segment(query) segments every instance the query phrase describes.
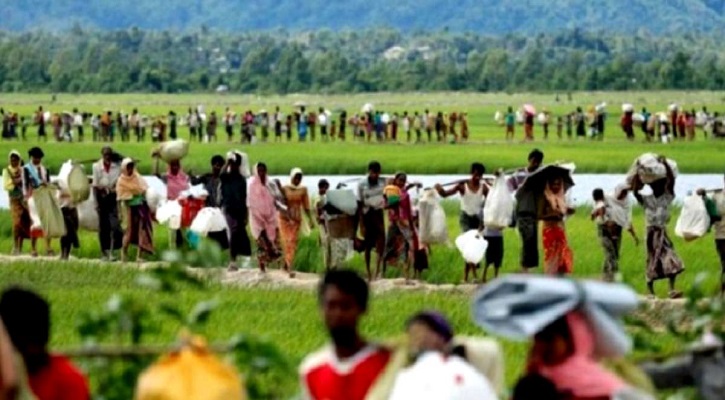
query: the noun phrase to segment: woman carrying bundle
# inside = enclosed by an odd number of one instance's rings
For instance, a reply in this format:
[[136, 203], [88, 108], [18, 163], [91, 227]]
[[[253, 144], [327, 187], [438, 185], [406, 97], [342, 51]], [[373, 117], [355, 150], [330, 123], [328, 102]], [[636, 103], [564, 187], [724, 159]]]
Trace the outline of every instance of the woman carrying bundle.
[[122, 262], [126, 261], [130, 245], [135, 245], [138, 247], [137, 262], [143, 262], [142, 253], [154, 254], [152, 227], [152, 220], [150, 210], [145, 200], [145, 196], [148, 186], [146, 182], [136, 169], [134, 160], [130, 158], [126, 158], [122, 161], [121, 168], [121, 174], [118, 179], [116, 185], [116, 189], [117, 199], [125, 203], [127, 210], [127, 225], [125, 234], [123, 239], [122, 258]]
[[[159, 159], [157, 157], [154, 174], [167, 185], [167, 201], [177, 201], [180, 197], [182, 193], [190, 188], [190, 180], [186, 173], [183, 171], [179, 160], [173, 160], [169, 161], [166, 174], [161, 175], [159, 172]], [[181, 229], [169, 229], [169, 238], [170, 247], [174, 249], [182, 247], [184, 243], [183, 235]], [[158, 152], [153, 155], [158, 157]]]
[[634, 196], [643, 207], [645, 211], [646, 225], [647, 267], [646, 272], [648, 288], [651, 296], [655, 297], [654, 286], [655, 280], [668, 279], [670, 289], [669, 298], [680, 298], [683, 294], [675, 290], [676, 277], [684, 271], [684, 264], [675, 251], [672, 242], [667, 234], [666, 227], [670, 217], [670, 212], [669, 208], [675, 197], [674, 191], [675, 179], [673, 172], [665, 157], [660, 157], [659, 161], [663, 164], [666, 170], [666, 178], [657, 180], [649, 184], [652, 190], [652, 194], [643, 196], [640, 192], [644, 185], [639, 175], [635, 175], [632, 183]]
[[[23, 191], [26, 201], [31, 200], [34, 190], [46, 185], [50, 182], [50, 174], [47, 168], [41, 163], [45, 153], [38, 147], [33, 147], [28, 152], [31, 162], [24, 165], [23, 176]], [[34, 258], [38, 255], [36, 247], [37, 238], [44, 236], [42, 228], [32, 228], [30, 232], [31, 240], [31, 254]], [[51, 247], [51, 238], [46, 238], [46, 254], [53, 257], [54, 253]]]
[[386, 207], [389, 211], [388, 217], [390, 222], [388, 229], [383, 262], [383, 275], [388, 264], [403, 264], [403, 272], [407, 284], [410, 280], [409, 276], [415, 254], [417, 232], [415, 230], [411, 200], [408, 190], [420, 184], [407, 185], [407, 174], [400, 172], [396, 174], [392, 185], [386, 186], [385, 192]]

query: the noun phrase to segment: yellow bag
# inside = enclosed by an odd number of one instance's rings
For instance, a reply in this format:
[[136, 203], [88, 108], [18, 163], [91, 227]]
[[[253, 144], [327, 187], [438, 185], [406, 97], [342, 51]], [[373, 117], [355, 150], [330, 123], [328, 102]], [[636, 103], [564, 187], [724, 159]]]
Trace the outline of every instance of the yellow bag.
[[138, 379], [135, 396], [135, 400], [246, 400], [246, 394], [243, 388], [241, 377], [235, 368], [223, 362], [213, 354], [209, 352], [203, 339], [197, 337], [190, 340], [180, 351], [164, 356], [146, 370]]

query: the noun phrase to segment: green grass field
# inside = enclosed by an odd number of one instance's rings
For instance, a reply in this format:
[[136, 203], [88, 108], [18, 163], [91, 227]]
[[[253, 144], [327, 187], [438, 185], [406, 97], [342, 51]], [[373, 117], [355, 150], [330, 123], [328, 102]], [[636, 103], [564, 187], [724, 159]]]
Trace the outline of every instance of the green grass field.
[[[574, 93], [571, 101], [562, 93], [558, 103], [554, 94], [515, 94], [429, 93], [356, 95], [346, 96], [318, 96], [298, 95], [265, 97], [225, 95], [59, 95], [55, 103], [51, 103], [49, 94], [0, 95], [0, 106], [28, 116], [40, 105], [54, 112], [74, 109], [99, 112], [105, 109], [129, 111], [135, 107], [146, 115], [160, 115], [172, 110], [183, 116], [190, 105], [205, 104], [207, 113], [216, 110], [220, 115], [228, 105], [237, 112], [264, 108], [271, 111], [278, 104], [284, 112], [292, 111], [294, 102], [305, 101], [311, 110], [321, 106], [329, 109], [346, 108], [352, 113], [367, 101], [386, 111], [462, 111], [468, 112], [472, 141], [465, 145], [433, 144], [404, 146], [390, 143], [385, 145], [363, 145], [350, 140], [346, 143], [318, 143], [292, 144], [261, 143], [251, 146], [237, 143], [230, 145], [221, 131], [218, 144], [193, 145], [190, 157], [185, 160], [186, 168], [197, 172], [206, 171], [211, 155], [224, 153], [231, 148], [240, 148], [249, 153], [253, 162], [265, 161], [274, 174], [286, 174], [292, 167], [300, 167], [309, 174], [341, 174], [362, 173], [371, 159], [381, 160], [386, 171], [403, 170], [410, 173], [467, 173], [469, 162], [482, 161], [491, 169], [521, 167], [532, 147], [544, 149], [548, 161], [563, 160], [576, 162], [580, 172], [625, 172], [636, 156], [649, 151], [662, 153], [678, 161], [682, 173], [722, 172], [723, 166], [721, 154], [725, 148], [725, 141], [705, 140], [700, 132], [695, 143], [675, 143], [665, 146], [655, 143], [643, 143], [641, 133], [636, 143], [627, 142], [618, 125], [621, 102], [632, 102], [638, 107], [645, 106], [652, 111], [665, 110], [669, 103], [676, 102], [689, 109], [705, 107], [716, 112], [722, 105], [725, 94], [718, 92], [604, 92], [599, 93]], [[553, 131], [548, 141], [543, 141], [540, 126], [535, 127], [536, 143], [522, 143], [523, 128], [517, 127], [516, 142], [505, 143], [503, 128], [494, 122], [495, 111], [504, 111], [510, 105], [516, 108], [528, 101], [557, 115], [603, 101], [607, 102], [610, 115], [604, 142], [557, 140]], [[89, 160], [99, 155], [99, 144], [53, 143], [45, 146], [48, 166], [54, 171], [66, 159]], [[140, 169], [147, 174], [151, 169], [151, 144], [115, 144], [121, 153], [141, 159]], [[12, 147], [24, 151], [36, 144], [35, 135], [36, 128], [30, 126], [28, 143], [0, 143], [0, 153], [7, 154]], [[188, 137], [188, 129], [180, 126], [179, 133], [182, 138]], [[235, 135], [238, 142], [240, 132], [237, 126]]]

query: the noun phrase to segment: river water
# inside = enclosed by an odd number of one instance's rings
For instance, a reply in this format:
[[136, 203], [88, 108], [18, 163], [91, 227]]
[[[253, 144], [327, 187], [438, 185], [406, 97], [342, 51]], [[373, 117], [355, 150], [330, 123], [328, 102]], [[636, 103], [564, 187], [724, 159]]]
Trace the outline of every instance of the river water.
[[[591, 203], [591, 193], [596, 188], [602, 188], [606, 192], [611, 192], [616, 185], [624, 181], [625, 174], [573, 174], [575, 185], [568, 193], [569, 201], [575, 205], [585, 205]], [[689, 192], [701, 188], [713, 189], [723, 187], [723, 174], [682, 174], [677, 178], [675, 190], [677, 198], [681, 201]], [[317, 176], [304, 176], [303, 185], [307, 186], [312, 197], [317, 194], [317, 184], [320, 179], [327, 179], [333, 189], [340, 183], [344, 183], [349, 188], [354, 190], [357, 186], [357, 181], [361, 177], [345, 175]], [[409, 175], [409, 182], [421, 182], [426, 188], [438, 183], [445, 183], [468, 178], [464, 175]], [[144, 177], [151, 187], [160, 193], [165, 193], [164, 183], [154, 176]], [[0, 194], [0, 209], [9, 209], [7, 192], [3, 191]], [[273, 178], [280, 179], [283, 184], [288, 182], [289, 176], [274, 176]]]

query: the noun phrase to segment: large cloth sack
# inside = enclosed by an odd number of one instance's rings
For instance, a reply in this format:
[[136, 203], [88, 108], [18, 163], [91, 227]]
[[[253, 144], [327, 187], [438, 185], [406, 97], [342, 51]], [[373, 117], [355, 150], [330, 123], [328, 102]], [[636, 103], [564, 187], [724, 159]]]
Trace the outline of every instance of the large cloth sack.
[[156, 219], [159, 224], [166, 225], [171, 229], [181, 229], [182, 207], [178, 201], [174, 200], [175, 201], [167, 201], [158, 208], [155, 213]]
[[419, 214], [419, 239], [422, 244], [440, 244], [448, 242], [448, 232], [445, 212], [438, 200], [437, 196], [433, 190], [426, 190], [422, 196], [418, 204]]
[[62, 213], [57, 200], [56, 189], [48, 187], [41, 187], [33, 191], [32, 197], [35, 208], [45, 237], [50, 238], [60, 238], [66, 234], [66, 228]]
[[168, 163], [172, 161], [180, 160], [185, 157], [188, 153], [189, 149], [189, 143], [184, 140], [179, 139], [162, 143], [157, 149], [160, 158], [164, 161]]
[[99, 231], [99, 217], [97, 209], [98, 205], [93, 192], [87, 200], [80, 203], [76, 207], [78, 215], [80, 228], [89, 231], [95, 232]]
[[704, 199], [696, 194], [692, 194], [685, 198], [681, 212], [676, 224], [675, 231], [676, 235], [683, 238], [687, 241], [695, 240], [705, 235], [710, 226], [710, 219]]
[[503, 393], [505, 388], [505, 363], [502, 348], [498, 341], [490, 338], [457, 336], [453, 338], [453, 346], [464, 346], [467, 361], [472, 366], [480, 373], [487, 378], [491, 385], [497, 393]]
[[480, 263], [484, 256], [488, 245], [488, 243], [483, 237], [481, 233], [477, 230], [471, 230], [462, 234], [456, 239], [455, 243], [462, 256], [467, 263], [476, 264]]
[[403, 370], [398, 374], [389, 399], [392, 400], [429, 399], [454, 400], [494, 400], [498, 398], [487, 379], [464, 360], [456, 356], [448, 356], [435, 352], [427, 352], [417, 359], [415, 364]]
[[497, 229], [503, 229], [511, 226], [514, 209], [514, 200], [509, 189], [506, 179], [502, 175], [496, 178], [484, 205], [483, 214], [483, 220], [484, 226]]
[[349, 189], [341, 189], [339, 190], [329, 190], [326, 195], [326, 202], [337, 209], [348, 215], [355, 215], [357, 211], [357, 199], [353, 191]]
[[219, 232], [227, 229], [227, 224], [225, 216], [219, 208], [206, 207], [200, 210], [191, 224], [190, 229], [193, 232], [205, 237], [211, 232]]
[[57, 176], [57, 184], [60, 189], [64, 192], [69, 193], [69, 187], [68, 183], [69, 177], [73, 168], [73, 164], [72, 160], [68, 160], [62, 164]]
[[91, 191], [91, 186], [87, 176], [83, 170], [83, 167], [79, 164], [74, 164], [72, 169], [68, 177], [68, 191], [74, 204], [79, 204], [85, 201], [90, 197]]
[[[666, 178], [666, 168], [658, 159], [658, 155], [651, 153], [646, 153], [637, 158], [630, 168], [628, 172], [626, 180], [627, 184], [631, 184], [635, 175], [638, 175], [643, 183], [649, 184], [660, 179]], [[673, 160], [667, 158], [667, 162], [672, 170], [675, 177], [677, 177], [679, 171], [678, 170], [677, 163]]]
[[207, 350], [206, 346], [202, 341], [197, 339], [195, 343], [186, 346], [179, 351], [164, 356], [142, 373], [137, 382], [135, 400], [242, 400], [246, 398], [240, 375], [232, 366], [223, 362]]

